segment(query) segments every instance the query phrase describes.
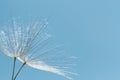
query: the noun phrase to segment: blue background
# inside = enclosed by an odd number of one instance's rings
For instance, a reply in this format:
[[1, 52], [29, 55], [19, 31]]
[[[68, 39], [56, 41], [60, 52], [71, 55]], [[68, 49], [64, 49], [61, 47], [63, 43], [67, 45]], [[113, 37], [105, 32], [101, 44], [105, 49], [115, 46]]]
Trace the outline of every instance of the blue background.
[[[55, 36], [55, 39], [56, 43], [63, 44], [65, 45], [65, 49], [68, 55], [73, 55], [79, 57], [79, 61], [77, 63], [76, 71], [80, 74], [78, 78], [75, 78], [75, 80], [120, 80], [120, 4], [119, 6], [120, 2], [119, 0], [0, 0], [0, 23], [1, 25], [5, 23], [5, 21], [9, 20], [15, 17], [28, 17], [28, 16], [44, 18], [48, 18], [49, 23], [48, 26], [48, 32]], [[21, 73], [17, 79], [18, 80], [66, 80], [66, 79], [60, 76], [46, 72], [42, 71], [39, 71], [26, 66]], [[11, 78], [12, 59], [3, 54], [0, 54], [0, 80], [10, 80]]]

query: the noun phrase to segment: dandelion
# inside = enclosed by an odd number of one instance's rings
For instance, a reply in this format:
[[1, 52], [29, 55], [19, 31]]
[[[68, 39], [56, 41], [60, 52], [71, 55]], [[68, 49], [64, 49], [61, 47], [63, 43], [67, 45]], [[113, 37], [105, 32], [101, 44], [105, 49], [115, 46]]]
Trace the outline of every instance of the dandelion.
[[[65, 66], [59, 66], [57, 63], [57, 61], [62, 61], [63, 57], [59, 58], [56, 58], [61, 54], [58, 54], [57, 49], [58, 51], [58, 47], [50, 48], [52, 49], [47, 49], [47, 45], [49, 40], [51, 37], [52, 36], [46, 33], [45, 34], [45, 30], [47, 22], [46, 21], [42, 22], [43, 21], [38, 21], [33, 24], [28, 25], [26, 26], [21, 24], [17, 24], [14, 20], [13, 25], [14, 26], [8, 27], [7, 26], [7, 30], [1, 30], [0, 33], [0, 51], [7, 55], [8, 56], [13, 58], [14, 60], [13, 67], [12, 80], [15, 80], [22, 69], [25, 65], [27, 65], [33, 68], [40, 70], [51, 72], [65, 77], [69, 79], [73, 79], [68, 75], [70, 74], [74, 74], [65, 70]], [[14, 74], [15, 70], [15, 66], [16, 60], [17, 59], [23, 63], [23, 64], [20, 68], [16, 74], [15, 76]], [[57, 56], [56, 55], [57, 52]]]

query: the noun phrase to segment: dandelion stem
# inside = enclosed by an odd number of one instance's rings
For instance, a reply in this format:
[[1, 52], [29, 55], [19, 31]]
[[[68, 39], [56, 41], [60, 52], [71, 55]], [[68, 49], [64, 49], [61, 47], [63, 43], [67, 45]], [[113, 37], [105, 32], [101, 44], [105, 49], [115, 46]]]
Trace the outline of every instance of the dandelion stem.
[[22, 65], [16, 74], [13, 80], [15, 80], [22, 69], [26, 63], [23, 63]]
[[15, 68], [16, 61], [16, 57], [14, 57], [13, 68], [12, 76], [12, 80], [14, 80], [14, 76]]

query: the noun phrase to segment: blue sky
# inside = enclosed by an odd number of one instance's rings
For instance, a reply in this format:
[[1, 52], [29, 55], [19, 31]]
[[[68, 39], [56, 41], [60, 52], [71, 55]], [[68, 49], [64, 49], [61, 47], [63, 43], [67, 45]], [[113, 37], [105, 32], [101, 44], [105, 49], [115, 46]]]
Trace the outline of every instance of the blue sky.
[[[77, 65], [76, 70], [80, 75], [77, 79], [76, 77], [75, 80], [120, 80], [120, 9], [119, 11], [120, 5], [119, 6], [120, 1], [118, 0], [0, 0], [0, 25], [5, 24], [5, 22], [13, 18], [20, 17], [26, 18], [30, 16], [31, 17], [48, 18], [49, 23], [47, 28], [49, 33], [50, 33], [55, 36], [54, 37], [55, 43], [60, 44], [64, 44], [64, 48], [68, 56], [69, 55], [79, 56], [79, 61], [77, 61]], [[41, 71], [36, 70], [26, 66], [23, 70], [19, 76], [17, 80], [66, 80], [66, 79], [60, 76], [52, 74], [47, 72]], [[12, 59], [1, 53], [0, 56], [0, 73], [1, 75], [0, 80], [9, 80], [11, 77]], [[19, 61], [18, 64], [20, 64]]]

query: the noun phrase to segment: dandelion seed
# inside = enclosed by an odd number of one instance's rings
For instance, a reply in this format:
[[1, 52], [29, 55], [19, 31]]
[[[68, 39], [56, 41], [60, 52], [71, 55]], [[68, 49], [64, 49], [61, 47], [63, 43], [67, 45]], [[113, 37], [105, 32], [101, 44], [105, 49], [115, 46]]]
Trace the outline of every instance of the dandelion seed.
[[[62, 66], [57, 65], [57, 60], [61, 61], [63, 57], [60, 58], [60, 59], [55, 56], [54, 54], [57, 53], [57, 47], [50, 49], [46, 49], [46, 47], [51, 36], [51, 35], [48, 34], [44, 32], [44, 31], [46, 27], [47, 22], [39, 22], [39, 21], [32, 24], [31, 24], [27, 26], [19, 25], [15, 22], [13, 22], [13, 26], [11, 27], [7, 27], [8, 30], [7, 31], [3, 30], [0, 31], [0, 51], [7, 55], [8, 56], [14, 58], [14, 62], [13, 71], [12, 80], [15, 80], [21, 70], [25, 64], [33, 68], [40, 70], [51, 72], [65, 77], [71, 80], [73, 79], [68, 75], [70, 74], [74, 74], [65, 70], [68, 67]], [[16, 59], [17, 59], [23, 63], [23, 64], [16, 75], [15, 77], [14, 75], [15, 63]], [[58, 57], [60, 54], [57, 55], [57, 56]]]

